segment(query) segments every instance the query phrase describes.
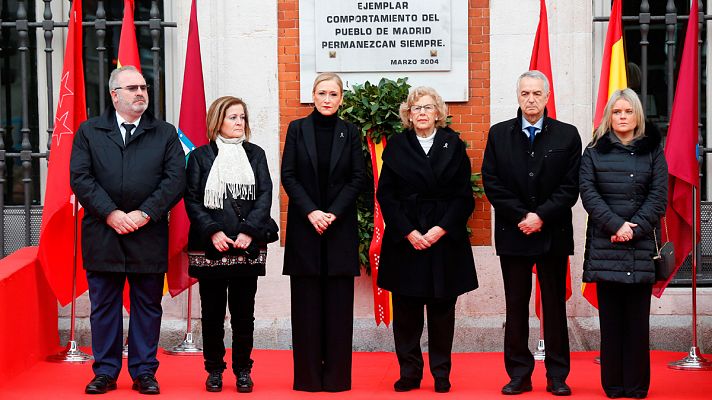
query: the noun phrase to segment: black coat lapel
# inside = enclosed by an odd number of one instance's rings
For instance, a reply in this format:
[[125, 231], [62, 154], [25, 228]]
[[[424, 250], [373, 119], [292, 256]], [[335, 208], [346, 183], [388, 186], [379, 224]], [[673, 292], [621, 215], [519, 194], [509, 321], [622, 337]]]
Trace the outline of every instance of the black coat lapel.
[[317, 162], [318, 164], [315, 137], [315, 132], [314, 123], [311, 116], [304, 119], [302, 125], [302, 133], [304, 140], [305, 146], [313, 168], [314, 175], [317, 176], [318, 175], [317, 168]]
[[330, 175], [333, 173], [337, 163], [345, 147], [347, 140], [350, 140], [348, 133], [347, 127], [343, 120], [337, 119], [335, 127], [334, 135], [332, 141], [332, 147], [330, 161]]
[[113, 107], [108, 107], [104, 113], [103, 113], [97, 128], [107, 131], [108, 138], [121, 148], [124, 148], [124, 141], [118, 126], [115, 112]]
[[414, 131], [407, 131], [402, 133], [402, 142], [398, 143], [392, 143], [386, 146], [387, 151], [391, 145], [392, 147], [388, 159], [389, 165], [399, 176], [415, 187], [420, 187], [422, 191], [428, 191], [432, 189], [436, 183], [435, 176], [428, 160], [420, 144], [417, 139]]
[[454, 132], [447, 128], [439, 128], [436, 133], [433, 145], [430, 151], [430, 155], [429, 159], [433, 174], [436, 182], [441, 182], [445, 175], [454, 173], [457, 169], [458, 165], [452, 166], [453, 158], [458, 151], [459, 142], [457, 135], [449, 133]]

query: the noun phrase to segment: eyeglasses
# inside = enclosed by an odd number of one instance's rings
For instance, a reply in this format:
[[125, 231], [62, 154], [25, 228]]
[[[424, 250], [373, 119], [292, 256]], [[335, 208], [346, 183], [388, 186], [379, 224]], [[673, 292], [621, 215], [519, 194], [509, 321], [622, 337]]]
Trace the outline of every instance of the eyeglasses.
[[128, 86], [114, 88], [113, 90], [117, 90], [121, 89], [126, 90], [133, 93], [134, 92], [138, 91], [139, 89], [142, 91], [147, 91], [150, 87], [150, 85], [126, 85]]
[[413, 113], [419, 113], [423, 111], [427, 113], [432, 113], [436, 110], [436, 106], [432, 104], [427, 104], [429, 105], [415, 105], [410, 107], [410, 111]]

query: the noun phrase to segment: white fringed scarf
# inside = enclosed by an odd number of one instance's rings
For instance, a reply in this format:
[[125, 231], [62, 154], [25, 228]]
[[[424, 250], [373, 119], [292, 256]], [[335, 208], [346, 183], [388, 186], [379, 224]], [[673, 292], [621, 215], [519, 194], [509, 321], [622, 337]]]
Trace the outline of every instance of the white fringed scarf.
[[226, 189], [228, 189], [234, 199], [254, 200], [256, 196], [255, 176], [243, 146], [245, 137], [230, 139], [218, 135], [216, 141], [218, 152], [207, 178], [204, 195], [204, 204], [207, 209], [222, 209], [224, 200], [228, 195]]

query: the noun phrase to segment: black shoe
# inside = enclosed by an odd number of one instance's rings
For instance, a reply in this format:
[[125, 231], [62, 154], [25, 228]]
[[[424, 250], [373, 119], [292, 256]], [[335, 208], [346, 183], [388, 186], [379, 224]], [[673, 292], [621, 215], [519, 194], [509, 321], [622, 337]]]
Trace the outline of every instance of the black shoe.
[[150, 394], [148, 395], [160, 394], [160, 388], [158, 383], [154, 375], [148, 374], [143, 374], [134, 379], [132, 387], [133, 390], [138, 390], [142, 394]]
[[440, 393], [446, 393], [450, 391], [451, 385], [451, 384], [448, 378], [437, 378], [437, 376], [434, 380], [434, 388], [435, 392]]
[[206, 380], [205, 385], [207, 392], [220, 392], [223, 386], [222, 375], [222, 371], [212, 371]]
[[111, 390], [116, 390], [117, 388], [116, 379], [113, 378], [107, 375], [97, 375], [89, 382], [85, 388], [85, 394], [103, 394]]
[[252, 392], [254, 384], [250, 375], [252, 370], [245, 368], [238, 370], [236, 387], [237, 385], [237, 391], [241, 393], [248, 393]]
[[519, 377], [515, 378], [512, 378], [508, 384], [501, 389], [501, 393], [505, 395], [517, 395], [526, 392], [532, 391], [532, 384], [530, 378], [524, 378]]
[[559, 396], [570, 396], [572, 392], [570, 387], [567, 385], [563, 379], [556, 379], [552, 378], [547, 380], [546, 392], [550, 392], [554, 395]]
[[394, 390], [397, 392], [404, 392], [420, 388], [420, 384], [421, 380], [419, 379], [405, 377], [401, 377], [399, 380], [394, 383]]

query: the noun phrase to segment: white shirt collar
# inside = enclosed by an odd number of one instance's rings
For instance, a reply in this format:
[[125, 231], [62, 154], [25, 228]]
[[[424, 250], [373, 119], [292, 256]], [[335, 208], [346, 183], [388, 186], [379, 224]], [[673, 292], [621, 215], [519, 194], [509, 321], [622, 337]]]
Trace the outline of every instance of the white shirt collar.
[[532, 126], [536, 127], [537, 128], [537, 132], [541, 131], [543, 126], [543, 121], [544, 117], [543, 116], [534, 124], [529, 123], [522, 115], [522, 131], [528, 134], [527, 127]]
[[141, 117], [139, 117], [136, 121], [130, 122], [129, 122], [121, 117], [118, 113], [115, 113], [117, 123], [122, 134], [124, 134], [125, 130], [122, 125], [124, 123], [130, 123], [138, 127], [140, 123]]

